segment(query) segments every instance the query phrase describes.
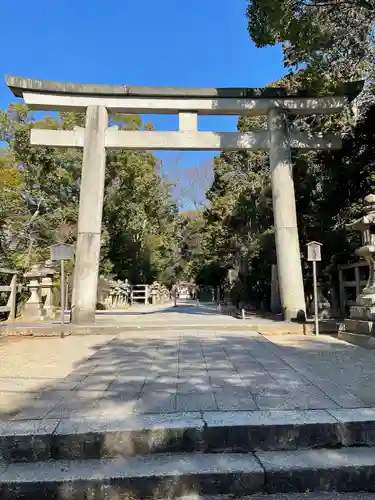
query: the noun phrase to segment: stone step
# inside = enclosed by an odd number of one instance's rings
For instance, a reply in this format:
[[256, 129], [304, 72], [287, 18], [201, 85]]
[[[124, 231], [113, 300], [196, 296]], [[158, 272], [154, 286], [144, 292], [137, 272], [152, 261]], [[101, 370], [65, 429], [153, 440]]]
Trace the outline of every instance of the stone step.
[[118, 500], [122, 498], [145, 499], [177, 498], [189, 494], [209, 495], [228, 494], [242, 496], [260, 493], [285, 493], [335, 491], [347, 492], [364, 491], [375, 492], [375, 448], [354, 448], [316, 450], [263, 452], [244, 454], [223, 454], [177, 453], [130, 457], [107, 460], [63, 461], [51, 461], [31, 463], [17, 463], [3, 466], [0, 476], [0, 498], [7, 500], [25, 499], [32, 500], [46, 499], [61, 500]]
[[94, 416], [77, 418], [34, 420], [15, 420], [5, 425], [0, 432], [0, 462], [4, 463], [55, 460], [91, 459], [114, 458], [170, 452], [199, 452], [203, 453], [268, 451], [308, 449], [315, 448], [336, 448], [354, 446], [375, 446], [375, 408], [360, 408], [349, 410], [285, 410], [240, 412], [213, 412], [154, 415], [128, 415], [119, 420]]

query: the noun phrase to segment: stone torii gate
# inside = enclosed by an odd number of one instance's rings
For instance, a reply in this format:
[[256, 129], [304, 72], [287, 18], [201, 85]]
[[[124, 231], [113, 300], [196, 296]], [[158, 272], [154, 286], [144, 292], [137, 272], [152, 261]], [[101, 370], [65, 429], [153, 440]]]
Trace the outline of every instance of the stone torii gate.
[[[106, 148], [145, 150], [262, 150], [270, 152], [271, 177], [278, 271], [281, 302], [285, 320], [305, 316], [305, 302], [297, 224], [295, 198], [291, 157], [291, 148], [306, 149], [337, 149], [342, 145], [338, 136], [308, 136], [288, 128], [287, 115], [305, 115], [338, 112], [360, 92], [364, 82], [345, 83], [335, 97], [319, 97], [301, 94], [289, 95], [284, 88], [190, 88], [79, 84], [45, 81], [7, 76], [5, 81], [16, 97], [22, 97], [30, 109], [61, 111], [86, 111], [86, 128], [76, 128], [72, 131], [31, 129], [31, 144], [58, 147], [83, 147], [83, 157], [74, 282], [74, 302], [72, 312], [72, 322], [81, 324], [94, 321], [101, 239], [101, 227], [104, 189]], [[122, 131], [108, 126], [108, 112], [135, 114], [179, 114], [179, 132], [139, 131]], [[268, 129], [244, 133], [198, 132], [198, 115], [268, 115]]]

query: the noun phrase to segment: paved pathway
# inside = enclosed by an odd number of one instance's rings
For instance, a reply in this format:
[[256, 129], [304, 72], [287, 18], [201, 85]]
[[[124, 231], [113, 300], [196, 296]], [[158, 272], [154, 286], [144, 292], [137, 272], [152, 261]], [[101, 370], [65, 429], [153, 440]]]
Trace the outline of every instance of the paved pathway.
[[254, 332], [175, 329], [176, 331], [141, 331], [116, 334], [59, 338], [37, 338], [0, 344], [0, 419], [60, 418], [86, 416], [100, 417], [106, 415], [121, 417], [128, 414], [189, 412], [198, 411], [243, 411], [278, 409], [327, 409], [375, 406], [375, 352], [365, 350], [330, 337], [287, 336], [266, 338]]
[[[161, 305], [148, 305], [136, 304], [128, 309], [101, 311], [97, 311], [96, 318], [96, 324], [104, 328], [107, 326], [123, 325], [125, 329], [134, 329], [154, 327], [174, 327], [178, 328], [189, 327], [218, 327], [222, 328], [226, 326], [231, 327], [237, 325], [244, 326], [245, 322], [228, 315], [221, 314], [217, 310], [216, 305], [212, 304], [201, 304], [197, 306], [193, 301], [187, 303], [185, 302], [178, 302], [178, 307], [174, 308], [172, 303]], [[18, 328], [22, 326], [32, 327], [35, 329], [49, 327], [58, 322], [50, 323], [41, 321], [36, 323], [24, 323], [20, 321], [12, 323], [0, 323], [0, 336], [2, 328], [6, 329]], [[259, 324], [269, 325], [275, 323], [280, 324], [280, 322], [255, 316], [250, 319], [246, 320], [246, 325]], [[66, 312], [66, 322], [69, 322], [69, 314]]]
[[173, 304], [143, 306], [145, 305], [136, 305], [126, 310], [114, 311], [106, 311], [98, 312], [96, 316], [96, 321], [106, 323], [120, 323], [127, 327], [132, 326], [139, 328], [151, 325], [169, 326], [173, 325], [177, 327], [200, 325], [229, 325], [238, 324], [239, 320], [231, 316], [219, 314], [215, 305], [200, 304], [198, 307], [194, 301], [188, 302], [178, 302], [178, 307], [173, 307]]
[[[146, 305], [136, 304], [128, 309], [101, 311], [97, 311], [95, 324], [89, 324], [84, 326], [92, 327], [91, 326], [103, 328], [104, 332], [106, 327], [116, 327], [123, 326], [124, 330], [135, 329], [173, 328], [216, 327], [231, 327], [239, 323], [240, 320], [227, 315], [219, 314], [215, 306], [189, 304], [179, 304], [177, 308], [173, 308], [173, 304], [157, 305]], [[10, 331], [25, 328], [30, 328], [34, 331], [57, 328], [61, 321], [48, 322], [46, 321], [41, 321], [30, 323], [19, 321], [14, 322], [6, 322], [0, 323], [0, 344], [2, 331]], [[69, 324], [69, 312], [65, 313], [65, 322]]]

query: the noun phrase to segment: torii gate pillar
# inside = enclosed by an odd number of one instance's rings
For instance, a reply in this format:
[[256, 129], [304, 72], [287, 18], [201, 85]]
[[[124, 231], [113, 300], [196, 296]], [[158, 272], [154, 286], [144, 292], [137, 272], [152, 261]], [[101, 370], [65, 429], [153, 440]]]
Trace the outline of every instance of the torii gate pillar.
[[84, 148], [81, 179], [76, 258], [74, 272], [74, 279], [72, 303], [72, 322], [78, 324], [94, 322], [95, 318], [97, 295], [97, 287], [100, 257], [102, 216], [103, 206], [105, 175], [105, 160], [106, 156], [105, 143], [105, 136], [108, 125], [108, 117], [107, 108], [100, 106], [88, 106], [86, 113], [86, 119], [84, 137]]
[[283, 108], [271, 108], [268, 113], [268, 127], [270, 138], [270, 163], [274, 221], [280, 297], [285, 321], [297, 318], [305, 321], [305, 302], [302, 270], [296, 212], [295, 194], [293, 178], [293, 168], [291, 158], [290, 140], [287, 123], [287, 114]]

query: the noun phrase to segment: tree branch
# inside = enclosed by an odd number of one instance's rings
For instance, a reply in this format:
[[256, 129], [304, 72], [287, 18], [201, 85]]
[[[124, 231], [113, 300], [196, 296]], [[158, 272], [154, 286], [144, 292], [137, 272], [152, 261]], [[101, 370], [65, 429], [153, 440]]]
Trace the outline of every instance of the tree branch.
[[308, 7], [336, 7], [342, 5], [361, 7], [371, 11], [375, 11], [375, 3], [370, 0], [343, 0], [339, 2], [326, 0], [315, 0], [311, 2], [304, 0], [297, 0], [297, 4], [302, 5]]

